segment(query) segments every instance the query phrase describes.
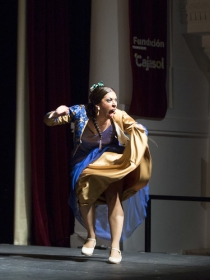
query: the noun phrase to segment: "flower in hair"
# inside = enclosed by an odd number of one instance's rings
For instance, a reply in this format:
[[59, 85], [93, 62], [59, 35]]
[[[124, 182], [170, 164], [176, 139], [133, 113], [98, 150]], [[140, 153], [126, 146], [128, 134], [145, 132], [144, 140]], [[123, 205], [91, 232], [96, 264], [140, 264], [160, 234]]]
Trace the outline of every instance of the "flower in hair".
[[92, 91], [96, 88], [105, 86], [104, 85], [104, 84], [101, 80], [99, 83], [95, 84], [93, 84], [90, 88], [91, 92]]

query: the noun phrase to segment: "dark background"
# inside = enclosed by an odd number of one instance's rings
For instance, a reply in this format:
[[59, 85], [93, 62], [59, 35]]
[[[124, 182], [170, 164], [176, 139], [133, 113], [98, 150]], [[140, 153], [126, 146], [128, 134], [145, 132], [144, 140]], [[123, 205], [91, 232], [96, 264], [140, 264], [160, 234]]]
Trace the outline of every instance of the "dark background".
[[[17, 22], [18, 0], [8, 0], [6, 1], [1, 1], [0, 8], [0, 68], [1, 124], [1, 128], [0, 145], [1, 149], [0, 166], [1, 173], [0, 178], [0, 223], [1, 227], [0, 234], [0, 243], [13, 244], [14, 218], [14, 192], [15, 170], [15, 148], [16, 126], [16, 88], [17, 66]], [[82, 104], [87, 103], [88, 97], [89, 75], [90, 30], [90, 26], [91, 0], [70, 1], [68, 3], [70, 39], [69, 53], [70, 65], [70, 80], [71, 104], [65, 105]], [[51, 4], [46, 0], [47, 5]], [[26, 3], [34, 2], [30, 0]], [[71, 215], [69, 219], [73, 219]], [[71, 221], [72, 225], [75, 222]]]

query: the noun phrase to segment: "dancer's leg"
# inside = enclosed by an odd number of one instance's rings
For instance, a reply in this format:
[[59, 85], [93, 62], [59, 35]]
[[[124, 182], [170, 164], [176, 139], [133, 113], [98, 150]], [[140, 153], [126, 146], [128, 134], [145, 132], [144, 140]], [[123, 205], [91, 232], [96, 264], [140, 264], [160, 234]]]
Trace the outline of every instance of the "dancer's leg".
[[[92, 205], [80, 206], [80, 212], [82, 216], [85, 226], [87, 230], [87, 238], [91, 238], [95, 239], [96, 238], [95, 233], [95, 206], [94, 204], [90, 204]], [[94, 241], [88, 240], [87, 240], [84, 247], [91, 248], [94, 246]]]
[[[108, 207], [108, 217], [110, 226], [111, 236], [111, 247], [119, 249], [120, 247], [120, 239], [122, 231], [124, 219], [124, 213], [121, 202], [122, 194], [123, 180], [120, 180], [109, 185], [109, 186], [105, 192], [105, 195]], [[117, 251], [113, 250], [112, 250], [110, 256], [118, 258], [119, 257], [119, 253]]]

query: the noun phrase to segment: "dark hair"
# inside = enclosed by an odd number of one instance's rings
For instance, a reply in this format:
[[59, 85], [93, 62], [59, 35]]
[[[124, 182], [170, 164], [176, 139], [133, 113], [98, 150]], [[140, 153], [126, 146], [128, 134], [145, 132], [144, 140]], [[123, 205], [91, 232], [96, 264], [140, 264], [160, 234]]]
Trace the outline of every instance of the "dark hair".
[[96, 116], [96, 110], [95, 105], [99, 104], [100, 102], [106, 94], [112, 91], [115, 91], [112, 88], [104, 86], [99, 86], [93, 89], [90, 89], [89, 100], [91, 101], [87, 104], [86, 111], [87, 109], [87, 114], [88, 118], [95, 118]]

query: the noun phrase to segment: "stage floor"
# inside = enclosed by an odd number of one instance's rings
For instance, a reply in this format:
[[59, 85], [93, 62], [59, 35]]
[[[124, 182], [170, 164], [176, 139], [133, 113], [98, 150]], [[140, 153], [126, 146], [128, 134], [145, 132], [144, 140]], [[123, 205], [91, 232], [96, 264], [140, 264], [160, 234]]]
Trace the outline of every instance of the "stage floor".
[[42, 279], [58, 280], [71, 279], [89, 279], [93, 280], [110, 279], [140, 279], [149, 280], [153, 279], [166, 280], [210, 280], [210, 256], [196, 256], [173, 254], [130, 252], [122, 251], [123, 259], [121, 263], [117, 265], [107, 263], [109, 250], [96, 249], [91, 257], [81, 256], [80, 249], [70, 248], [42, 247], [36, 246], [20, 246], [0, 244], [0, 279], [6, 280], [7, 279], [15, 280]]

